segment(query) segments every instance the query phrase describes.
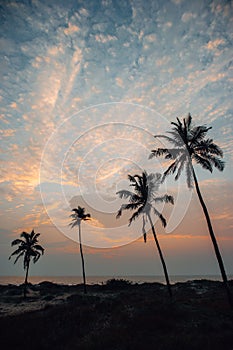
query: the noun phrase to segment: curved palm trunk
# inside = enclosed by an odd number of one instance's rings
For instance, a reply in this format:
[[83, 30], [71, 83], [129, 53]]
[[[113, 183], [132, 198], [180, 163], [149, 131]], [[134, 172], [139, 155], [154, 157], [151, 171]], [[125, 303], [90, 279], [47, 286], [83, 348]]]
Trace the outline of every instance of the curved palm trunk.
[[86, 284], [85, 268], [84, 259], [82, 248], [81, 237], [81, 223], [79, 223], [79, 236], [80, 250], [82, 265], [83, 280], [84, 286], [84, 291], [85, 295], [87, 293]]
[[150, 214], [147, 214], [147, 215], [149, 219], [150, 223], [154, 238], [159, 254], [163, 268], [165, 277], [168, 290], [169, 295], [172, 300], [172, 292], [171, 287], [167, 270], [164, 258], [162, 252], [162, 251], [159, 244], [157, 237], [152, 220]]
[[221, 273], [222, 277], [226, 290], [228, 299], [231, 306], [232, 308], [233, 306], [233, 301], [231, 292], [229, 286], [226, 273], [225, 270], [223, 261], [221, 255], [218, 245], [212, 226], [209, 214], [207, 208], [205, 204], [199, 187], [197, 178], [193, 168], [192, 168], [195, 186], [204, 214], [206, 219], [209, 231], [210, 236], [212, 241], [217, 259]]

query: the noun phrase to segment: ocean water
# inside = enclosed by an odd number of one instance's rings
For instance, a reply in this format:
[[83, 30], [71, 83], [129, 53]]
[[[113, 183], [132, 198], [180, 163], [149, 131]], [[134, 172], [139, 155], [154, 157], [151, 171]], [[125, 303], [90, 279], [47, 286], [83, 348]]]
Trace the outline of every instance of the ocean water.
[[[131, 281], [134, 283], [155, 282], [165, 283], [164, 276], [87, 276], [87, 284], [104, 284], [108, 280], [113, 278], [118, 279], [123, 279]], [[37, 284], [43, 281], [49, 281], [54, 283], [72, 285], [78, 284], [82, 283], [82, 276], [29, 276], [29, 281], [33, 284]], [[178, 275], [176, 276], [170, 276], [170, 280], [172, 284], [174, 283], [197, 279], [197, 280], [204, 279], [221, 281], [221, 275], [208, 275], [204, 276], [198, 275]], [[0, 276], [0, 285], [5, 285], [12, 284], [19, 285], [24, 282], [24, 276]], [[227, 277], [230, 279], [233, 279], [232, 275]]]

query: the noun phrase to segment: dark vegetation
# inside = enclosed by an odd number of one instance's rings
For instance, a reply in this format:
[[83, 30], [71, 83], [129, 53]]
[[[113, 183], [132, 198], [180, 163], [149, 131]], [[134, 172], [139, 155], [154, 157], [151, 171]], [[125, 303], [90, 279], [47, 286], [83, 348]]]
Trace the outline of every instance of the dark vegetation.
[[[116, 350], [147, 349], [166, 350], [175, 349], [184, 350], [188, 349], [195, 350], [203, 349], [208, 350], [221, 349], [228, 350], [232, 349], [233, 339], [233, 315], [229, 307], [225, 296], [223, 283], [204, 280], [189, 281], [172, 285], [174, 300], [172, 304], [167, 297], [166, 285], [158, 283], [133, 284], [129, 281], [112, 279], [103, 285], [88, 285], [88, 294], [83, 294], [83, 285], [68, 286], [44, 282], [39, 285], [29, 285], [30, 293], [25, 302], [31, 305], [39, 301], [45, 301], [44, 305], [40, 310], [21, 313], [14, 316], [8, 316], [1, 312], [0, 316], [1, 343], [2, 349], [43, 349]], [[22, 290], [22, 286], [12, 286], [0, 286], [1, 298], [1, 304], [10, 303], [19, 307], [24, 301]], [[229, 281], [230, 288], [233, 289], [233, 281]], [[54, 300], [59, 298], [59, 302], [53, 304]]]

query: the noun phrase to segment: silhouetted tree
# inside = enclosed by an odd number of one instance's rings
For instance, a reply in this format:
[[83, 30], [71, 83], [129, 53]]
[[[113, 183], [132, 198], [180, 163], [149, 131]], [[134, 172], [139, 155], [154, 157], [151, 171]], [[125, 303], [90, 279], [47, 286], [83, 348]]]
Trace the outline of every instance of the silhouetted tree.
[[83, 252], [82, 248], [81, 233], [81, 221], [85, 220], [83, 221], [90, 220], [88, 219], [92, 216], [89, 214], [85, 214], [85, 208], [78, 206], [78, 208], [76, 208], [72, 209], [73, 213], [69, 216], [72, 218], [72, 223], [71, 221], [70, 225], [72, 228], [76, 226], [78, 226], [79, 233], [78, 231], [79, 236], [80, 250], [82, 265], [83, 280], [84, 286], [84, 293], [87, 293], [86, 286], [86, 281], [85, 268]]
[[186, 170], [188, 188], [192, 187], [192, 183], [194, 182], [197, 194], [204, 213], [215, 252], [220, 269], [223, 281], [225, 285], [229, 302], [233, 307], [232, 295], [229, 287], [224, 265], [212, 226], [209, 214], [200, 190], [196, 174], [194, 170], [193, 163], [194, 162], [198, 164], [203, 168], [212, 172], [214, 167], [221, 171], [224, 169], [224, 162], [220, 159], [224, 156], [222, 150], [214, 143], [212, 139], [206, 138], [206, 134], [211, 128], [204, 125], [195, 126], [191, 123], [193, 122], [190, 113], [187, 118], [184, 118], [182, 123], [178, 117], [176, 122], [172, 122], [173, 127], [172, 130], [167, 132], [170, 135], [156, 135], [155, 138], [162, 138], [170, 142], [174, 147], [170, 149], [166, 148], [159, 148], [151, 151], [151, 154], [149, 158], [161, 156], [172, 161], [169, 167], [164, 173], [164, 178], [170, 174], [175, 174], [175, 181], [179, 178], [183, 170]]
[[148, 218], [154, 238], [159, 254], [161, 261], [165, 277], [169, 295], [172, 299], [172, 292], [171, 288], [168, 274], [164, 258], [159, 243], [152, 220], [151, 215], [151, 211], [153, 211], [155, 215], [159, 217], [164, 227], [166, 226], [166, 221], [164, 217], [153, 205], [159, 202], [169, 202], [173, 204], [173, 197], [168, 195], [156, 197], [156, 193], [158, 189], [161, 182], [161, 174], [148, 174], [144, 171], [141, 175], [133, 175], [135, 176], [127, 175], [130, 182], [130, 186], [134, 187], [134, 192], [126, 190], [122, 190], [117, 192], [120, 198], [125, 198], [129, 199], [129, 204], [123, 204], [119, 210], [116, 217], [119, 218], [122, 214], [122, 210], [134, 210], [133, 214], [129, 220], [129, 225], [131, 225], [132, 221], [142, 215], [143, 219], [143, 233], [145, 243], [147, 234], [145, 228], [145, 222]]
[[14, 264], [17, 262], [20, 257], [23, 257], [23, 266], [26, 271], [26, 273], [24, 285], [25, 286], [24, 291], [24, 296], [26, 296], [26, 287], [28, 283], [28, 278], [29, 268], [31, 260], [32, 258], [33, 263], [36, 263], [39, 259], [44, 253], [44, 248], [40, 245], [38, 243], [38, 238], [40, 235], [40, 233], [35, 233], [33, 229], [30, 234], [26, 232], [22, 232], [20, 236], [22, 238], [20, 239], [16, 239], [11, 242], [11, 246], [15, 246], [18, 245], [18, 248], [10, 255], [9, 260], [13, 256], [17, 255], [16, 260], [15, 258]]

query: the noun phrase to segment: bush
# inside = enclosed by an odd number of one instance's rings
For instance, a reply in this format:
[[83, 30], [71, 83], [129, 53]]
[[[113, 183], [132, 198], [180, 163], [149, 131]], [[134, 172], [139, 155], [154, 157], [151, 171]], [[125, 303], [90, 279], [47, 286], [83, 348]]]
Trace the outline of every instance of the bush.
[[116, 279], [115, 278], [107, 280], [105, 286], [109, 289], [119, 289], [126, 288], [132, 285], [132, 282], [128, 280], [122, 279]]

